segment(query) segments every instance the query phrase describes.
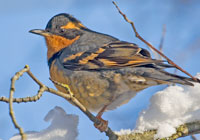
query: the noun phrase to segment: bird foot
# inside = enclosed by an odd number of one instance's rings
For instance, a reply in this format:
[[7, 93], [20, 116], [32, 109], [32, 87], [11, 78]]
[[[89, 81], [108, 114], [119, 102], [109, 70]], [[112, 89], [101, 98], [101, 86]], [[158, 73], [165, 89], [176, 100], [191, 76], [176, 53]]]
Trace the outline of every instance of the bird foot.
[[100, 123], [101, 124], [98, 124], [94, 123], [94, 125], [100, 132], [104, 132], [107, 131], [108, 127], [108, 121], [104, 120], [100, 117], [97, 116], [96, 118], [99, 119]]

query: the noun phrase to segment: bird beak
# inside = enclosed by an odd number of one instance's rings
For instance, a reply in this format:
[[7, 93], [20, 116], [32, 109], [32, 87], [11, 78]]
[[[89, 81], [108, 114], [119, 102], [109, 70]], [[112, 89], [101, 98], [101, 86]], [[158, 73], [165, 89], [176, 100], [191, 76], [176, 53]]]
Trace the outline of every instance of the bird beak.
[[35, 34], [43, 36], [46, 36], [44, 37], [52, 35], [51, 33], [45, 30], [39, 29], [32, 29], [34, 30], [30, 30], [29, 32]]

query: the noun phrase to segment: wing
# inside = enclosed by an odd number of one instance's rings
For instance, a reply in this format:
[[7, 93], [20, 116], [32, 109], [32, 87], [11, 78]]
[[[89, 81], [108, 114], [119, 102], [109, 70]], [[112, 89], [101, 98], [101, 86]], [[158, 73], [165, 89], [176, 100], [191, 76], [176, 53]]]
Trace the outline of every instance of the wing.
[[156, 64], [156, 63], [165, 65], [167, 64], [161, 63], [164, 61], [152, 59], [149, 52], [147, 50], [140, 48], [135, 44], [126, 42], [119, 41], [115, 41], [115, 42], [110, 43], [103, 46], [97, 49], [91, 50], [85, 52], [81, 52], [76, 54], [74, 54], [63, 59], [63, 65], [66, 69], [77, 70], [102, 70], [117, 69], [125, 67], [147, 66], [151, 65], [152, 64]]

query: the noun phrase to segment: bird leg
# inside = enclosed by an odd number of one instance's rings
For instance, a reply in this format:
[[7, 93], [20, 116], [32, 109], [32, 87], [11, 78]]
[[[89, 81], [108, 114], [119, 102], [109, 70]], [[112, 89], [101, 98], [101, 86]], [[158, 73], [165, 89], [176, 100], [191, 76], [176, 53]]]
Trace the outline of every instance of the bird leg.
[[100, 122], [100, 124], [94, 124], [95, 127], [101, 132], [105, 132], [107, 130], [108, 126], [108, 121], [107, 121], [103, 119], [102, 120], [102, 116], [106, 109], [108, 105], [104, 105], [104, 106], [98, 113], [96, 117]]

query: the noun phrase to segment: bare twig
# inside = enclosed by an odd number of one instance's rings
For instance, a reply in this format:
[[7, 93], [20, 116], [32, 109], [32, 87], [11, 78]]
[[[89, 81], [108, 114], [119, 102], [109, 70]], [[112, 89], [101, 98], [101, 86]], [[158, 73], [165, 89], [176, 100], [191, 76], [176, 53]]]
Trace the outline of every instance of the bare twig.
[[134, 23], [130, 20], [129, 20], [125, 14], [121, 12], [121, 11], [117, 5], [114, 1], [112, 1], [113, 3], [116, 7], [119, 13], [122, 15], [126, 22], [130, 23], [135, 33], [135, 36], [138, 38], [148, 46], [160, 55], [165, 58], [168, 62], [169, 63], [174, 66], [181, 71], [191, 77], [194, 81], [199, 82], [200, 82], [200, 80], [194, 77], [189, 73], [181, 68], [181, 67], [176, 64], [161, 52], [158, 50], [152, 45], [140, 36], [135, 27]]
[[[20, 103], [25, 102], [23, 103], [30, 102], [34, 102], [38, 100], [39, 100], [42, 95], [43, 92], [41, 92], [41, 88], [37, 93], [38, 94], [31, 97], [17, 98], [13, 98], [13, 101], [12, 102]], [[0, 101], [2, 101], [8, 103], [9, 103], [9, 98], [4, 97], [0, 97]]]
[[[22, 129], [17, 123], [14, 115], [13, 106], [12, 107], [13, 102], [21, 103], [22, 102], [30, 102], [39, 100], [42, 95], [45, 91], [49, 92], [64, 98], [69, 101], [73, 102], [73, 104], [77, 106], [91, 121], [98, 125], [99, 124], [101, 123], [99, 119], [98, 119], [83, 106], [73, 95], [68, 86], [69, 85], [62, 84], [55, 81], [53, 81], [54, 83], [62, 86], [67, 89], [68, 92], [66, 93], [61, 92], [53, 89], [46, 86], [42, 83], [32, 74], [28, 65], [26, 65], [22, 70], [16, 73], [13, 77], [11, 82], [10, 95], [9, 99], [5, 97], [0, 97], [0, 101], [9, 102], [10, 110], [10, 115], [15, 126], [19, 131], [21, 136], [22, 136], [22, 140], [26, 140], [26, 136]], [[13, 98], [13, 95], [15, 91], [15, 81], [19, 79], [24, 73], [27, 73], [39, 86], [38, 94], [32, 97], [20, 98]], [[108, 127], [108, 128], [105, 132], [107, 136], [108, 136], [110, 140], [116, 140], [118, 136]]]
[[159, 51], [162, 52], [163, 48], [163, 45], [166, 32], [166, 25], [164, 23], [163, 28], [162, 35], [159, 47]]
[[[162, 36], [160, 42], [159, 48], [158, 48], [160, 52], [164, 53], [163, 52], [163, 46], [166, 33], [166, 25], [165, 24], [163, 25]], [[162, 58], [159, 54], [159, 60], [162, 60]]]
[[16, 129], [17, 128], [19, 130], [20, 134], [22, 137], [21, 139], [24, 140], [28, 139], [27, 138], [23, 130], [18, 124], [15, 117], [13, 107], [13, 95], [15, 91], [15, 84], [16, 80], [18, 80], [23, 74], [29, 70], [29, 67], [27, 66], [25, 66], [25, 68], [18, 72], [12, 77], [11, 82], [10, 92], [9, 99], [9, 113], [11, 117], [13, 123]]
[[[199, 51], [200, 47], [199, 48], [200, 42], [200, 38], [199, 38], [196, 40], [190, 45], [186, 48], [181, 50], [181, 53], [180, 51], [177, 57], [176, 55], [177, 61], [180, 63], [184, 63], [192, 54], [193, 56], [195, 52], [196, 53]], [[177, 69], [175, 69], [174, 71], [175, 75], [177, 73]]]
[[[166, 32], [166, 25], [164, 24], [163, 26], [161, 39], [160, 42], [159, 47], [158, 48], [160, 52], [163, 52], [163, 45]], [[150, 49], [153, 53], [156, 59], [162, 60], [162, 57], [151, 48]]]

